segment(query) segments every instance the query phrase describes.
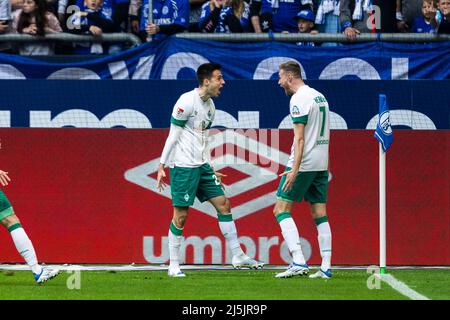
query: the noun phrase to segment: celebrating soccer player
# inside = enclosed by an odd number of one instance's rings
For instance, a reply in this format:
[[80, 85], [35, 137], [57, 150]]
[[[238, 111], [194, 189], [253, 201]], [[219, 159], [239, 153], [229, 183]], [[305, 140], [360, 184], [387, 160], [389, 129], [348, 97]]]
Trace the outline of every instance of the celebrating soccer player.
[[305, 259], [300, 244], [299, 232], [291, 215], [294, 202], [300, 202], [304, 199], [310, 203], [311, 212], [317, 226], [318, 234], [318, 240], [322, 258], [321, 268], [309, 278], [331, 278], [331, 232], [326, 212], [326, 206], [328, 182], [328, 154], [330, 133], [329, 132], [329, 109], [328, 102], [322, 94], [305, 84], [302, 79], [300, 65], [294, 61], [289, 61], [279, 66], [279, 84], [285, 91], [286, 95], [291, 96], [290, 103], [290, 114], [292, 119], [294, 132], [294, 139], [289, 160], [280, 182], [277, 193], [277, 199], [274, 209], [275, 216], [279, 224], [284, 238], [293, 257], [293, 261], [285, 271], [276, 275], [277, 278], [284, 278], [299, 275], [305, 275], [310, 271]]
[[171, 192], [174, 211], [168, 234], [170, 263], [168, 271], [168, 275], [172, 277], [182, 277], [186, 275], [180, 270], [179, 262], [182, 234], [189, 208], [197, 197], [201, 202], [208, 201], [214, 206], [218, 213], [219, 227], [233, 255], [232, 262], [234, 268], [262, 268], [263, 264], [247, 256], [243, 251], [238, 240], [236, 227], [231, 214], [229, 200], [225, 197], [222, 187], [221, 179], [223, 175], [214, 171], [210, 164], [210, 150], [208, 144], [209, 129], [213, 123], [215, 112], [215, 107], [211, 97], [219, 97], [221, 88], [225, 85], [220, 64], [207, 63], [201, 65], [197, 71], [197, 76], [199, 87], [180, 96], [173, 109], [170, 131], [161, 156], [157, 179], [157, 187], [160, 191], [166, 185], [164, 179], [166, 175], [164, 169], [165, 164], [170, 167]]

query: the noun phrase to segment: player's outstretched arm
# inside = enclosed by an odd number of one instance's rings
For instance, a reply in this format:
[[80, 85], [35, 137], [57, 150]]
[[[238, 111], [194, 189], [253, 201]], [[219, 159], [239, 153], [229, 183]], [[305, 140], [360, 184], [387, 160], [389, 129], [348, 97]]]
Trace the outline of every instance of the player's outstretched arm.
[[8, 172], [7, 172], [0, 170], [0, 182], [2, 185], [3, 186], [7, 186], [11, 180], [8, 175]]

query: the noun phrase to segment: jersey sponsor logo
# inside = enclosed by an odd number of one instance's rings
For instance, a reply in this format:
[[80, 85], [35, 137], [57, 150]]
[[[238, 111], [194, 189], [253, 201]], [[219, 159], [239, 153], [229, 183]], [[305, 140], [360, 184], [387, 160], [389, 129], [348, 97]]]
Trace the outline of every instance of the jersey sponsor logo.
[[329, 143], [329, 140], [318, 140], [316, 144], [319, 145], [325, 145]]
[[319, 104], [320, 103], [327, 103], [327, 100], [322, 96], [318, 96], [314, 98], [314, 101]]
[[[239, 130], [224, 130], [212, 135], [210, 145], [211, 150], [214, 154], [213, 162], [215, 171], [219, 171], [226, 168], [230, 168], [243, 173], [246, 177], [225, 186], [225, 194], [232, 202], [234, 197], [238, 197], [242, 194], [246, 193], [250, 190], [254, 190], [258, 195], [232, 208], [234, 221], [274, 205], [276, 201], [276, 187], [263, 194], [258, 193], [258, 188], [265, 190], [263, 186], [278, 179], [278, 170], [280, 166], [284, 166], [289, 161], [289, 154], [281, 151], [278, 147], [274, 147], [275, 143], [271, 142], [271, 146], [264, 142], [259, 141], [246, 134], [239, 133]], [[157, 171], [160, 161], [159, 157], [128, 170], [123, 174], [126, 180], [157, 194], [164, 197], [171, 199], [171, 192], [170, 185], [161, 192], [156, 189], [156, 179], [152, 177]], [[211, 210], [211, 205], [207, 202], [202, 203], [196, 198], [192, 207], [201, 212], [214, 218], [218, 217], [215, 210]], [[243, 156], [246, 152], [251, 153], [260, 158], [259, 161], [253, 158], [247, 159]], [[237, 153], [233, 152], [236, 148], [245, 151]], [[267, 162], [260, 165], [263, 161], [265, 158], [265, 162], [270, 161], [270, 167], [267, 167]]]
[[177, 110], [177, 115], [179, 116], [183, 114], [184, 113], [184, 109], [183, 109], [180, 107], [178, 107]]

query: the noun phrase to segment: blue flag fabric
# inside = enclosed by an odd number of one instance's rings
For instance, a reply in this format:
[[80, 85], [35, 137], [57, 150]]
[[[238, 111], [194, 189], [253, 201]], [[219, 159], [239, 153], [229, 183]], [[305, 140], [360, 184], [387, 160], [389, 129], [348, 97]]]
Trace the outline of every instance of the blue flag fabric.
[[386, 100], [386, 95], [380, 93], [379, 98], [379, 118], [374, 136], [381, 144], [384, 151], [385, 152], [388, 150], [393, 141], [393, 131], [391, 126], [389, 109]]

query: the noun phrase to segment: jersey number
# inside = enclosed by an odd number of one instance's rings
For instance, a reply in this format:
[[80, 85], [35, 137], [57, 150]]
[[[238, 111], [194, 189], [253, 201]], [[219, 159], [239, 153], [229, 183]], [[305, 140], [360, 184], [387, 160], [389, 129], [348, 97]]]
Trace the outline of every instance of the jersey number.
[[221, 184], [216, 175], [215, 174], [211, 176], [214, 178], [216, 186], [217, 185], [221, 185]]
[[323, 112], [322, 119], [322, 124], [320, 134], [321, 138], [322, 136], [323, 138], [325, 125], [326, 115], [326, 111], [324, 106], [320, 106], [322, 107], [319, 107], [320, 112]]

